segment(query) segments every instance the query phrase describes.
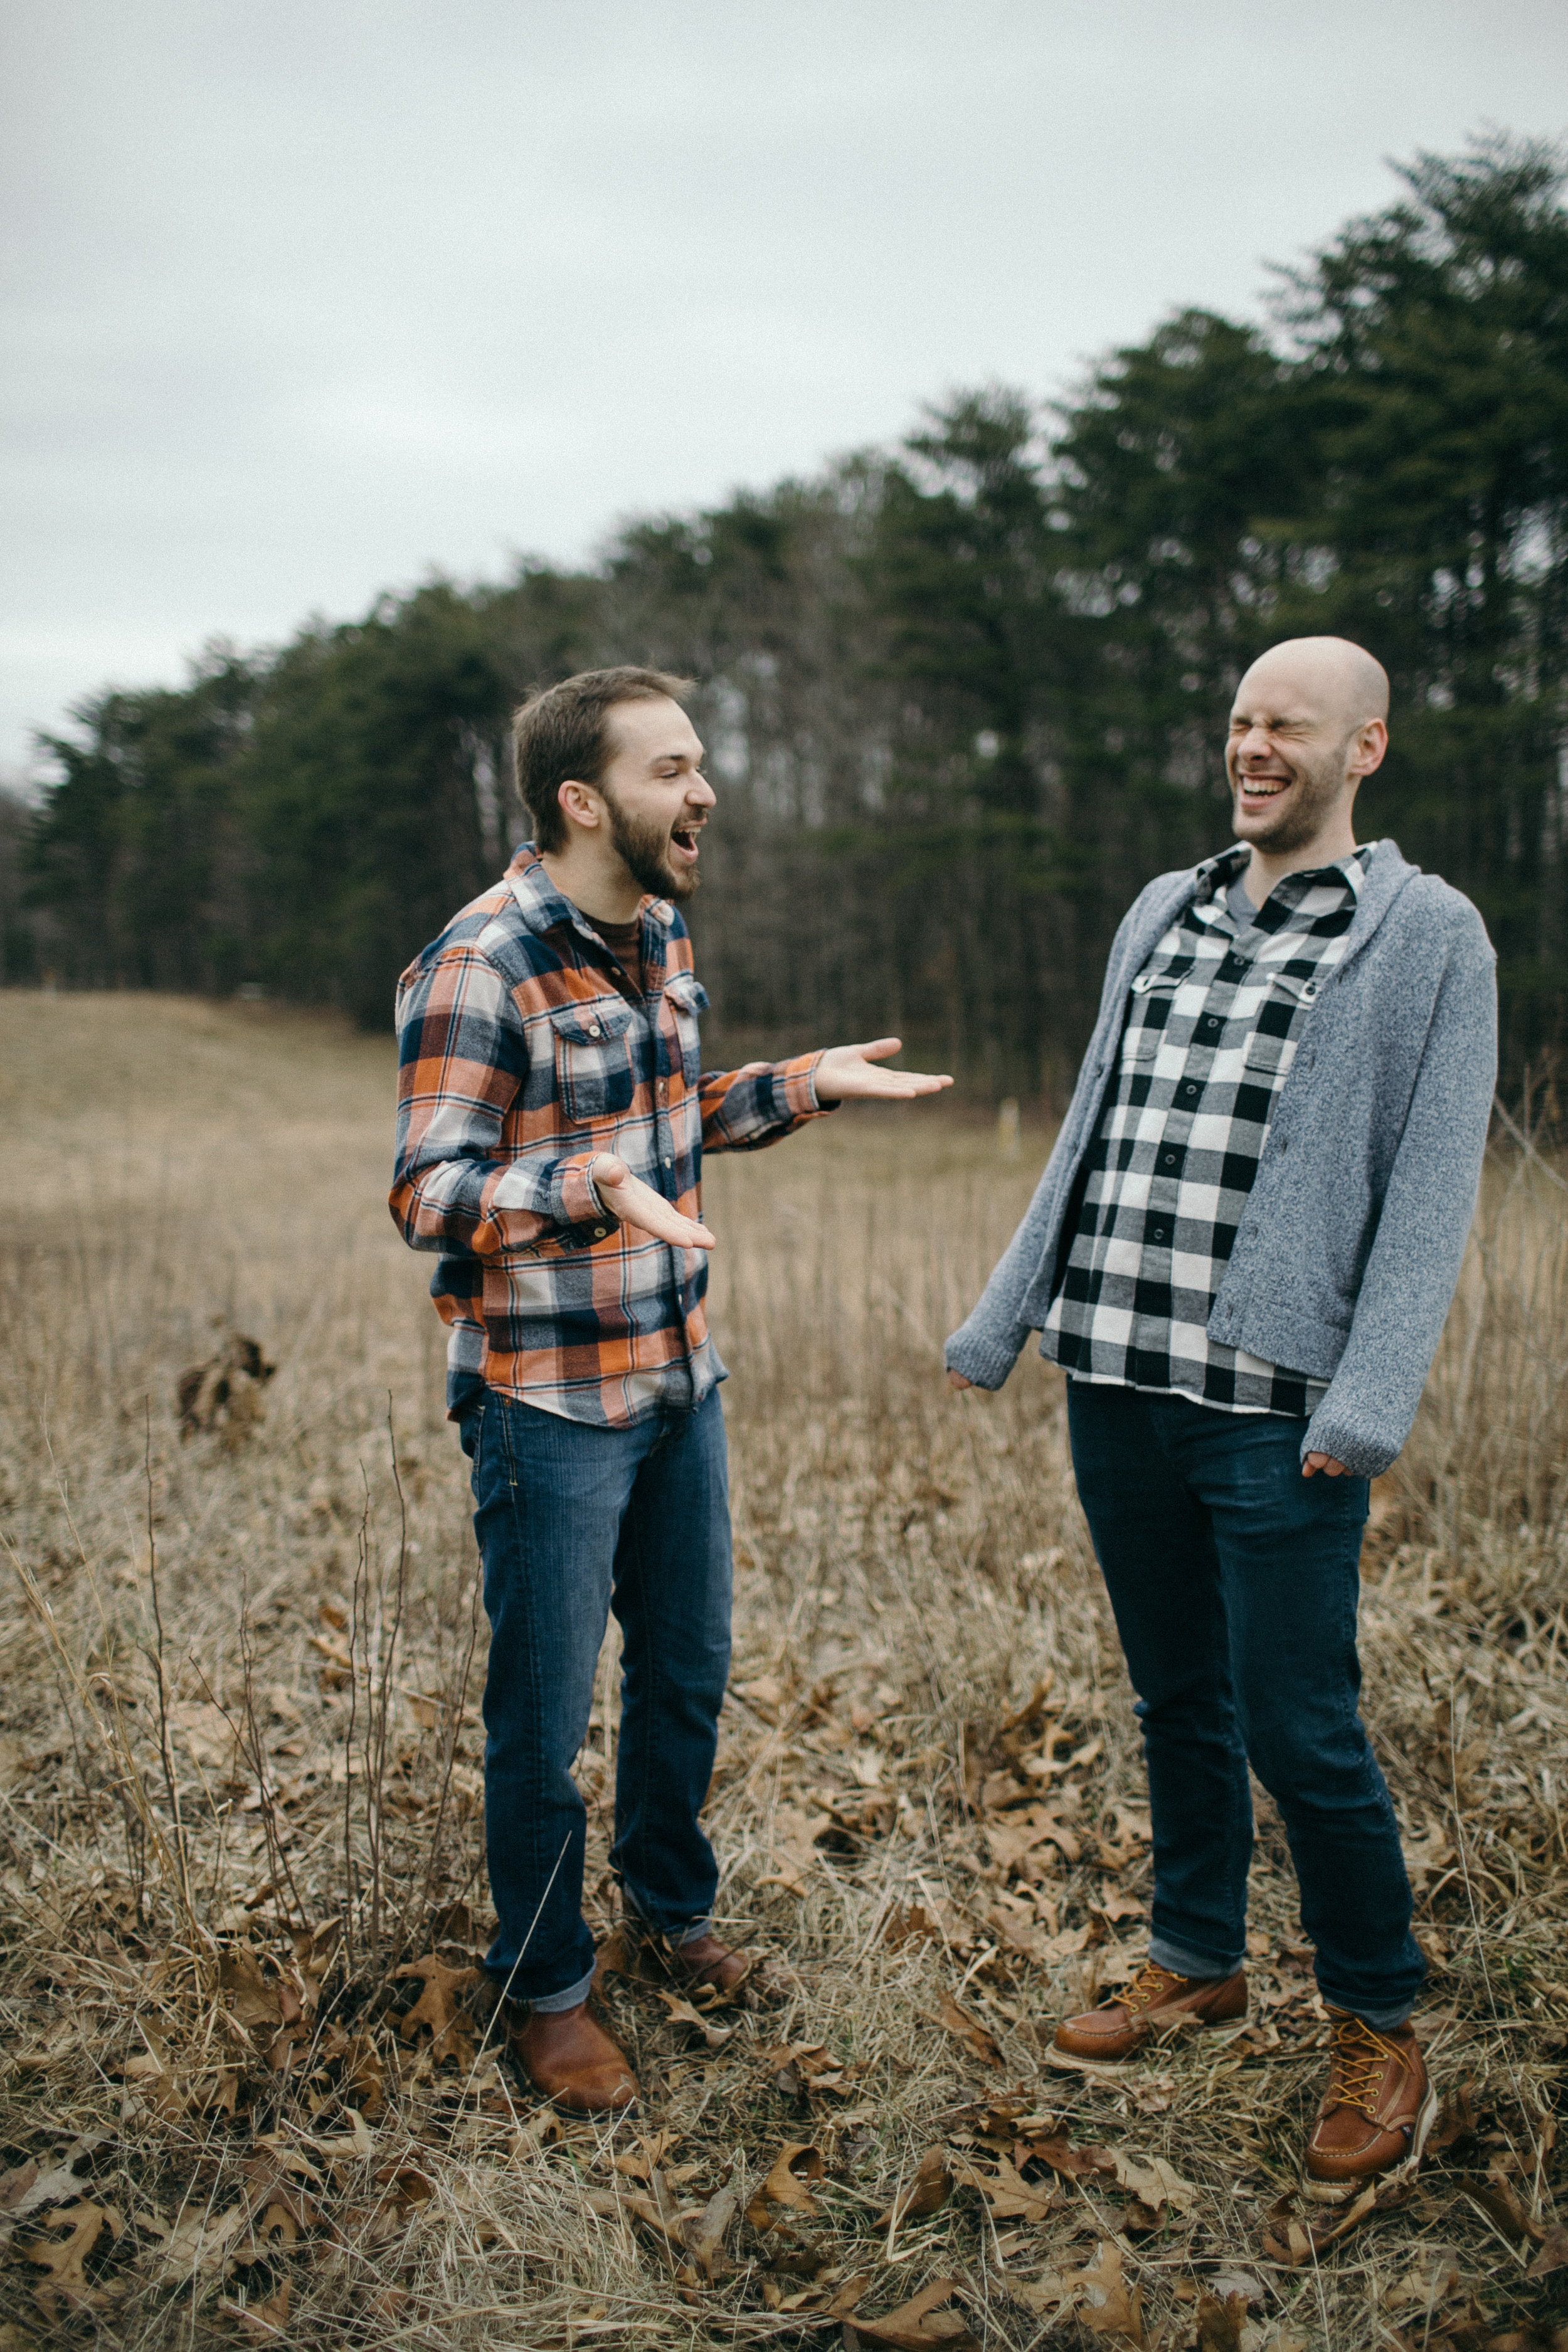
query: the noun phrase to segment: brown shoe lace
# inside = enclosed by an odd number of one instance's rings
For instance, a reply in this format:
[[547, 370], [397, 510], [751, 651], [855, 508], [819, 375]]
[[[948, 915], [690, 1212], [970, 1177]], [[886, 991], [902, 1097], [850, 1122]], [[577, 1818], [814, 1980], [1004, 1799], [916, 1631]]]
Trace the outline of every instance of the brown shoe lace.
[[1375, 2096], [1387, 2066], [1396, 2053], [1360, 2019], [1350, 2017], [1335, 2021], [1332, 2030], [1330, 2082], [1324, 2106], [1341, 2105], [1356, 2109], [1373, 2124], [1377, 2121]]
[[1170, 1972], [1152, 1961], [1146, 1961], [1131, 1985], [1118, 1999], [1131, 2016], [1167, 1997], [1173, 1981]]

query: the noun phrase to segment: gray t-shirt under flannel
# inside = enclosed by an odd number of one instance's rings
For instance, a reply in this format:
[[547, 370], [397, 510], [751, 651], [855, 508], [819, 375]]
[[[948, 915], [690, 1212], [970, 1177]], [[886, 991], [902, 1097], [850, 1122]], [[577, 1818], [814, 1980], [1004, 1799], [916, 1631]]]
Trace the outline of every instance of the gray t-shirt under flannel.
[[1326, 1385], [1210, 1339], [1206, 1327], [1258, 1170], [1273, 1110], [1327, 970], [1341, 961], [1373, 844], [1335, 865], [1287, 877], [1256, 912], [1237, 887], [1250, 854], [1239, 845], [1200, 867], [1195, 898], [1165, 934], [1131, 985], [1115, 1077], [1086, 1167], [1086, 1183], [1060, 1288], [1047, 1318], [1043, 1349], [1074, 1378], [1188, 1396], [1232, 1411], [1310, 1416]]

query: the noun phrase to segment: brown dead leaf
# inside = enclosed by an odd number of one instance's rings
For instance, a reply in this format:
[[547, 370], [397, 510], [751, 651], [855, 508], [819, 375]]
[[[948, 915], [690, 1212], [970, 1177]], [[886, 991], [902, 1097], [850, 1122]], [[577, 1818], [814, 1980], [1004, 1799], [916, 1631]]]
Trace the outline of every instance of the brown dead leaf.
[[385, 2063], [371, 2033], [363, 2032], [349, 2038], [339, 2054], [339, 2087], [342, 2094], [351, 2099], [370, 2122], [377, 2121], [385, 2109]]
[[[35, 2159], [27, 2159], [21, 2166], [0, 2172], [0, 2213], [27, 2210], [28, 2207], [22, 2201], [34, 2189], [40, 2177], [39, 2167]], [[33, 2201], [43, 2202], [47, 2199], [38, 2199]]]
[[711, 2285], [729, 2267], [723, 2256], [724, 2240], [738, 2210], [739, 2198], [734, 2189], [723, 2188], [709, 2200], [700, 2215], [684, 2224], [685, 2245], [706, 2281]]
[[1079, 2322], [1091, 2332], [1142, 2347], [1145, 2342], [1140, 2297], [1136, 2289], [1129, 2293], [1122, 2279], [1121, 2252], [1113, 2242], [1100, 2244], [1096, 2265], [1068, 2275], [1067, 2282], [1077, 2293]]
[[816, 1841], [833, 1826], [832, 1815], [827, 1811], [810, 1812], [798, 1806], [781, 1804], [776, 1808], [772, 1825], [772, 1849], [769, 1871], [755, 1881], [760, 1887], [776, 1884], [795, 1897], [805, 1897], [807, 1883], [816, 1863]]
[[1100, 1899], [1090, 1908], [1110, 1925], [1127, 1919], [1142, 1919], [1147, 1914], [1144, 1901], [1107, 1887]]
[[230, 1997], [228, 2004], [232, 2015], [248, 2032], [260, 2033], [279, 2029], [284, 2021], [277, 1984], [267, 1979], [254, 1953], [242, 1948], [226, 1952], [221, 1958], [219, 1976], [220, 1990]]
[[51, 2203], [60, 2203], [79, 2199], [84, 2184], [76, 2175], [73, 2166], [104, 2140], [105, 2135], [92, 2133], [72, 2143], [59, 2161], [40, 2170], [34, 2158], [0, 2176], [0, 2213], [20, 2218]]
[[658, 1995], [667, 2007], [670, 2022], [690, 2025], [700, 2033], [710, 2050], [718, 2050], [727, 2042], [734, 2029], [717, 2025], [688, 1999], [661, 1990]]
[[1164, 2160], [1154, 2157], [1145, 2163], [1133, 2160], [1118, 2151], [1111, 2151], [1111, 2165], [1117, 2184], [1151, 2208], [1158, 2217], [1168, 2205], [1180, 2213], [1187, 2212], [1196, 2200], [1198, 2191], [1177, 2174]]
[[232, 2247], [247, 2225], [255, 2205], [248, 2196], [216, 2215], [199, 2206], [185, 2210], [156, 2245], [145, 2248], [137, 2263], [150, 2268], [159, 2284], [187, 2283], [221, 2270]]
[[334, 2160], [358, 2160], [374, 2154], [377, 2145], [376, 2137], [369, 2128], [363, 2117], [353, 2108], [345, 2108], [342, 2112], [351, 2127], [347, 2133], [324, 2136], [311, 2136], [310, 2143], [314, 2152]]
[[970, 2015], [944, 1988], [938, 1998], [941, 2021], [944, 2027], [965, 2045], [975, 2057], [987, 2065], [1001, 2065], [1003, 2062], [1001, 2052], [993, 2036], [979, 2020]]
[[43, 2236], [16, 2241], [16, 2252], [28, 2263], [49, 2273], [47, 2279], [35, 2289], [35, 2298], [47, 2317], [58, 2324], [68, 2314], [89, 2310], [102, 2300], [100, 2294], [88, 2284], [84, 2265], [106, 2225], [116, 2237], [120, 2232], [120, 2218], [110, 2209], [85, 2201], [58, 2210], [43, 2223], [44, 2230], [64, 2229], [69, 2233], [62, 2240]]
[[1063, 2134], [1056, 2133], [1044, 2136], [1033, 2135], [1026, 2143], [1029, 2155], [1065, 2178], [1077, 2179], [1089, 2173], [1112, 2170], [1114, 2162], [1110, 2151], [1097, 2144], [1080, 2147], [1074, 2147]]
[[476, 1968], [452, 1969], [433, 1953], [396, 1969], [396, 1978], [420, 1979], [423, 1987], [418, 1999], [399, 2022], [399, 2033], [404, 2040], [413, 2040], [422, 2026], [432, 2030], [431, 2060], [437, 2063], [448, 2057], [461, 2055], [465, 2033], [472, 2032], [472, 2020], [458, 2004], [458, 1995], [481, 1981], [483, 1972]]
[[1560, 2221], [1552, 2221], [1546, 2229], [1538, 2252], [1529, 2267], [1528, 2275], [1532, 2278], [1540, 2278], [1568, 2266], [1568, 2229]]
[[914, 2297], [880, 2319], [868, 2320], [857, 2309], [853, 2322], [855, 2335], [871, 2343], [893, 2347], [893, 2352], [929, 2352], [929, 2347], [945, 2346], [948, 2352], [983, 2352], [978, 2340], [959, 2315], [939, 2309], [960, 2291], [960, 2281], [943, 2277], [931, 2283]]
[[1510, 2180], [1496, 2168], [1483, 2179], [1472, 2175], [1463, 2178], [1461, 2187], [1516, 2244], [1526, 2238], [1542, 2245], [1547, 2234], [1544, 2226], [1529, 2213]]
[[1406, 2273], [1383, 2296], [1384, 2306], [1394, 2314], [1405, 2309], [1423, 2315], [1436, 2311], [1441, 2304], [1461, 2292], [1462, 2283], [1457, 2252], [1450, 2244], [1419, 2248]]
[[985, 2199], [994, 2220], [1019, 2219], [1033, 2222], [1043, 2221], [1050, 2211], [1055, 2190], [1052, 2183], [1035, 2184], [1025, 2181], [1013, 2164], [1003, 2157], [997, 2159], [995, 2171], [986, 2173], [963, 2158], [955, 2160], [952, 2176], [957, 2184], [977, 2188]]
[[942, 2147], [933, 2147], [923, 2155], [914, 2176], [899, 2192], [873, 2226], [880, 2231], [909, 2219], [922, 2218], [942, 2209], [952, 2197], [956, 2183]]
[[1451, 2095], [1444, 2100], [1437, 2122], [1428, 2138], [1427, 2152], [1443, 2152], [1454, 2146], [1458, 2140], [1473, 2135], [1476, 2129], [1476, 2117], [1473, 2102], [1474, 2080], [1468, 2077]]
[[914, 1903], [904, 1908], [895, 1906], [889, 1915], [882, 1934], [883, 1944], [895, 1948], [910, 1940], [940, 1940], [942, 1934], [941, 1923], [921, 1904]]
[[614, 2169], [624, 2176], [647, 2182], [655, 2170], [660, 2167], [678, 2137], [672, 2130], [665, 2129], [651, 2137], [642, 2137], [634, 2149], [627, 2150], [613, 2159]]
[[1200, 2294], [1196, 2314], [1198, 2332], [1194, 2352], [1242, 2352], [1242, 2331], [1247, 2323], [1247, 2300], [1242, 2293], [1230, 2292], [1222, 2302], [1215, 2294], [1205, 2291]]
[[810, 2216], [822, 2210], [805, 2184], [824, 2179], [826, 2166], [819, 2150], [811, 2143], [785, 2143], [762, 2186], [746, 2210], [746, 2220], [760, 2231], [772, 2227], [779, 2216], [771, 2209], [774, 2207]]
[[292, 2284], [286, 2277], [277, 2292], [265, 2301], [239, 2303], [226, 2300], [220, 2306], [226, 2315], [235, 2319], [248, 2340], [260, 2343], [285, 2341]]

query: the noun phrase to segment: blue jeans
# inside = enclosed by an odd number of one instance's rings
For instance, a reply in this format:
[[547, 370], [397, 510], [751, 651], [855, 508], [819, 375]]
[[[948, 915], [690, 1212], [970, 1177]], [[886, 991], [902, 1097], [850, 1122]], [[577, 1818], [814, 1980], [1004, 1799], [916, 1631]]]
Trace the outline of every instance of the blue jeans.
[[1287, 1830], [1321, 1997], [1385, 2029], [1405, 2021], [1426, 1968], [1410, 1928], [1412, 1904], [1392, 1802], [1359, 1716], [1358, 1561], [1369, 1496], [1364, 1479], [1300, 1475], [1301, 1422], [1276, 1415], [1237, 1415], [1178, 1396], [1068, 1381], [1068, 1423], [1076, 1479], [1136, 1692], [1149, 1778], [1154, 1862], [1152, 1958], [1184, 1976], [1223, 1977], [1243, 1965], [1253, 1823], [1247, 1763], [1277, 1802]]
[[717, 1863], [698, 1819], [709, 1789], [729, 1667], [731, 1564], [724, 1420], [717, 1390], [697, 1408], [610, 1429], [573, 1421], [486, 1391], [460, 1422], [469, 1460], [491, 1643], [484, 1699], [486, 1835], [490, 1887], [500, 1927], [485, 1965], [514, 1998], [552, 2011], [585, 1999], [593, 1979], [595, 1948], [581, 1908], [586, 1813], [571, 1769], [588, 1731], [597, 1660], [612, 1605], [624, 1634], [613, 1863], [630, 1911], [679, 1944], [707, 1928], [717, 1887]]

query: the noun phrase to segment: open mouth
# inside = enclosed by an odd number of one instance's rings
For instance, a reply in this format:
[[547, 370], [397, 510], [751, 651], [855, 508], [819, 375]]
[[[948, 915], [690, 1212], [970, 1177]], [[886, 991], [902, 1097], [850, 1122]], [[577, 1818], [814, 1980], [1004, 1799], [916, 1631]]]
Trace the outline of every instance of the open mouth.
[[1289, 789], [1289, 780], [1243, 775], [1238, 781], [1238, 793], [1243, 803], [1260, 804], [1279, 795]]
[[671, 849], [679, 865], [689, 866], [696, 865], [699, 858], [698, 824], [674, 828], [670, 836]]

